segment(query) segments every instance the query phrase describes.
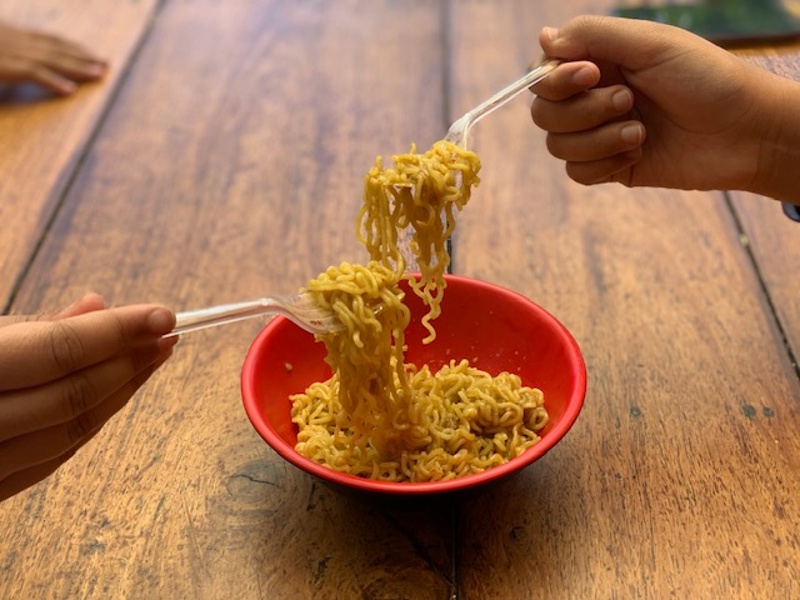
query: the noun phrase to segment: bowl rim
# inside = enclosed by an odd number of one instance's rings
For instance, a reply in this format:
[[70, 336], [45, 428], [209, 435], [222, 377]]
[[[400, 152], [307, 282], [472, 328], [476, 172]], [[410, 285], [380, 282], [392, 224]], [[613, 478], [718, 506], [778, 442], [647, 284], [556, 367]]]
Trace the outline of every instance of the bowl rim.
[[451, 479], [426, 482], [399, 482], [375, 480], [337, 471], [314, 461], [300, 454], [288, 444], [265, 418], [259, 407], [254, 383], [256, 379], [256, 357], [275, 329], [288, 325], [288, 319], [282, 316], [276, 316], [262, 329], [252, 343], [245, 357], [241, 372], [240, 389], [245, 411], [252, 425], [265, 442], [283, 458], [296, 467], [327, 482], [353, 489], [384, 494], [409, 496], [439, 494], [471, 489], [486, 483], [500, 479], [524, 468], [540, 458], [559, 442], [573, 426], [583, 407], [587, 384], [586, 366], [580, 347], [571, 332], [551, 313], [523, 294], [503, 286], [466, 276], [445, 274], [446, 280], [490, 289], [525, 300], [543, 321], [548, 321], [568, 351], [569, 365], [575, 372], [575, 379], [571, 394], [565, 403], [565, 410], [558, 422], [535, 444], [520, 455], [504, 463], [481, 472]]

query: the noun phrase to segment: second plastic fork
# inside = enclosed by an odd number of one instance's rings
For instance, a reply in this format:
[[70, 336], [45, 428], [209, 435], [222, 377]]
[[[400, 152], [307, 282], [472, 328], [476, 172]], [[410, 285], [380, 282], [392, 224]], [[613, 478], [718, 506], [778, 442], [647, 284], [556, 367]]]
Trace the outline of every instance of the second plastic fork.
[[516, 81], [496, 93], [485, 101], [469, 111], [453, 123], [444, 139], [463, 148], [467, 149], [467, 138], [471, 127], [484, 117], [511, 100], [525, 90], [539, 82], [552, 72], [562, 61], [551, 59], [543, 62]]
[[163, 337], [169, 337], [193, 331], [226, 324], [269, 314], [280, 314], [286, 317], [302, 328], [314, 334], [322, 334], [331, 333], [342, 328], [342, 324], [334, 314], [323, 310], [308, 293], [289, 297], [268, 297], [177, 313], [175, 329]]

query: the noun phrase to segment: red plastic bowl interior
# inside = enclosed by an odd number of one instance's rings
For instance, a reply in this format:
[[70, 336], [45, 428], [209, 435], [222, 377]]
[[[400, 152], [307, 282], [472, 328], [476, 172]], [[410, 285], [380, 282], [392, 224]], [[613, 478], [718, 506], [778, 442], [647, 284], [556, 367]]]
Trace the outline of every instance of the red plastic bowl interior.
[[292, 464], [333, 484], [373, 492], [414, 495], [450, 492], [470, 488], [499, 479], [532, 463], [555, 445], [573, 425], [582, 407], [586, 389], [585, 365], [578, 345], [564, 326], [545, 310], [516, 292], [478, 280], [448, 274], [441, 315], [435, 322], [437, 339], [427, 346], [420, 343], [426, 332], [418, 320], [425, 309], [414, 293], [407, 293], [406, 300], [413, 317], [406, 334], [406, 361], [421, 365], [427, 363], [433, 370], [453, 359], [469, 359], [471, 364], [492, 374], [505, 370], [519, 375], [524, 385], [541, 388], [550, 418], [539, 442], [517, 458], [482, 473], [440, 482], [403, 483], [374, 481], [338, 472], [313, 462], [295, 452], [296, 427], [290, 420], [290, 395], [304, 391], [311, 383], [328, 379], [331, 370], [324, 361], [324, 345], [283, 317], [274, 318], [256, 338], [246, 356], [242, 372], [241, 388], [245, 410], [255, 429], [272, 448]]

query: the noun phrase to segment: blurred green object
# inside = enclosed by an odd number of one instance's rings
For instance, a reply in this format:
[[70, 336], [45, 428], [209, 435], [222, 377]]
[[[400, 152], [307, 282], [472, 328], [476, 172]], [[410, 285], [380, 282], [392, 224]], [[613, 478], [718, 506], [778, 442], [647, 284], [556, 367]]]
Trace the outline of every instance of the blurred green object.
[[630, 6], [630, 2], [613, 10], [612, 14], [617, 16], [649, 20], [674, 25], [693, 32], [721, 45], [740, 43], [761, 42], [792, 39], [800, 36], [800, 19], [794, 16], [788, 11], [784, 0], [707, 0], [693, 3], [681, 2], [649, 2], [641, 6]]

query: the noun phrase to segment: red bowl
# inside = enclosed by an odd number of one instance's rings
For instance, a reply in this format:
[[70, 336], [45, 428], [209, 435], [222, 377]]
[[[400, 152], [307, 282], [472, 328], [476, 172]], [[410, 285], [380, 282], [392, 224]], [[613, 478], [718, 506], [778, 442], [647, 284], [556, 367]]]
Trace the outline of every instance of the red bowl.
[[527, 298], [511, 290], [481, 281], [447, 274], [447, 287], [442, 304], [442, 315], [434, 321], [437, 339], [427, 346], [420, 343], [427, 333], [419, 321], [426, 309], [414, 293], [407, 293], [406, 300], [412, 315], [406, 334], [406, 361], [419, 365], [428, 364], [433, 371], [452, 360], [468, 359], [473, 366], [493, 374], [505, 371], [518, 374], [525, 385], [542, 390], [549, 419], [538, 443], [516, 458], [480, 473], [444, 481], [430, 482], [393, 482], [377, 481], [335, 471], [295, 452], [297, 428], [290, 420], [290, 395], [302, 392], [313, 382], [326, 380], [332, 373], [324, 361], [325, 347], [312, 336], [283, 317], [274, 317], [255, 339], [246, 356], [242, 370], [241, 389], [245, 411], [258, 433], [278, 454], [295, 466], [338, 488], [384, 495], [424, 496], [469, 490], [505, 478], [531, 464], [553, 447], [571, 428], [582, 408], [586, 389], [585, 363], [578, 345], [567, 329], [551, 314]]

